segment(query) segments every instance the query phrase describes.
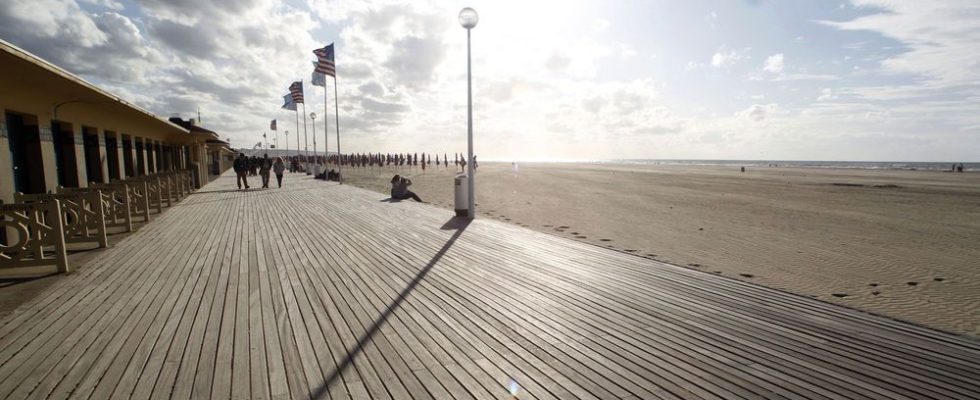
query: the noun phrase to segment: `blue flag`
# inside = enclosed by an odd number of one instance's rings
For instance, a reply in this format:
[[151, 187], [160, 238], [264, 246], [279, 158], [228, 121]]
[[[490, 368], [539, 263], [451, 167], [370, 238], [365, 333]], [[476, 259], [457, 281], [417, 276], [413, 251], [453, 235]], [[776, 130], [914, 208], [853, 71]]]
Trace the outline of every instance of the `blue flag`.
[[326, 86], [325, 75], [316, 71], [317, 62], [313, 62], [314, 67], [314, 71], [312, 73], [312, 77], [311, 81], [312, 85], [317, 86], [324, 87]]
[[296, 103], [294, 102], [291, 94], [288, 94], [283, 96], [284, 102], [283, 106], [281, 108], [295, 111], [297, 108]]

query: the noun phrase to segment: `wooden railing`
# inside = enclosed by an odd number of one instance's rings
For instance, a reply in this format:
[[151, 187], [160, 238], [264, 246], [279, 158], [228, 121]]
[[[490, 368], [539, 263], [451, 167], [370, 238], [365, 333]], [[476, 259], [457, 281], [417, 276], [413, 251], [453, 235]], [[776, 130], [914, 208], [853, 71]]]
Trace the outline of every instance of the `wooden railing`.
[[6, 232], [6, 243], [0, 242], [0, 268], [11, 268], [50, 265], [56, 265], [60, 272], [69, 272], [66, 254], [66, 243], [96, 242], [99, 247], [108, 247], [107, 233], [133, 232], [134, 216], [138, 218], [137, 222], [150, 222], [150, 209], [162, 214], [164, 205], [169, 208], [193, 191], [193, 182], [190, 170], [176, 170], [106, 183], [91, 183], [85, 188], [69, 188], [59, 187], [56, 194], [15, 194], [16, 204], [0, 205], [0, 230]]
[[137, 191], [137, 199], [141, 194], [146, 198], [147, 216], [150, 209], [155, 210], [157, 214], [162, 213], [163, 202], [160, 181], [160, 177], [154, 174], [140, 177], [136, 177], [124, 180], [123, 182], [132, 183], [133, 188]]
[[150, 208], [148, 200], [146, 182], [144, 181], [123, 180], [105, 184], [101, 183], [90, 183], [90, 187], [100, 189], [112, 189], [118, 191], [125, 191], [129, 199], [129, 207], [131, 218], [138, 218], [138, 222], [150, 222], [149, 212]]
[[53, 265], [57, 266], [58, 271], [65, 273], [70, 272], [67, 261], [61, 208], [59, 200], [54, 200], [36, 203], [20, 203], [0, 205], [0, 224], [5, 228], [7, 243], [0, 244], [0, 268], [11, 268]]
[[[104, 207], [101, 192], [97, 191], [84, 192], [49, 194], [31, 194], [15, 193], [15, 201], [19, 203], [36, 203], [57, 201], [60, 206], [61, 218], [64, 234], [64, 241], [69, 244], [76, 243], [94, 243], [100, 248], [108, 247]], [[53, 216], [49, 214], [44, 214], [44, 223], [50, 225], [53, 220]]]
[[133, 225], [130, 202], [129, 191], [125, 184], [114, 183], [112, 184], [98, 184], [99, 187], [77, 188], [67, 188], [59, 187], [57, 192], [66, 194], [75, 193], [97, 193], [101, 196], [104, 220], [107, 231], [112, 231], [112, 233], [131, 232], [133, 229]]

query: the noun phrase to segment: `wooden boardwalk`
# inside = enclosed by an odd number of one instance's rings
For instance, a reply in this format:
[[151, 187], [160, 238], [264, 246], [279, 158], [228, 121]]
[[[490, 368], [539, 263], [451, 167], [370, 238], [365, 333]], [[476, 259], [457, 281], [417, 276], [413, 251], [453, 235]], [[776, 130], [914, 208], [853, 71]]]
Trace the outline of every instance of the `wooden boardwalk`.
[[384, 203], [385, 195], [288, 174], [284, 189], [234, 191], [234, 178], [227, 174], [160, 215], [156, 220], [51, 285], [0, 321], [0, 397], [13, 398], [437, 398], [507, 399], [510, 380], [520, 384], [519, 398], [599, 398], [980, 399], [980, 343], [737, 281], [487, 220], [465, 224], [452, 220], [450, 211], [411, 202]]

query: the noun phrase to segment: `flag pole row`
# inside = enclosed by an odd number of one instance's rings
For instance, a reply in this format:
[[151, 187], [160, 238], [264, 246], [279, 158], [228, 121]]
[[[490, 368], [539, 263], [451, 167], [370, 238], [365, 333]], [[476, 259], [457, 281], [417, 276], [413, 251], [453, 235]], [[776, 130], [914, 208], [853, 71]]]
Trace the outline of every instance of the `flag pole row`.
[[[334, 42], [324, 47], [312, 50], [318, 61], [313, 62], [313, 70], [310, 82], [315, 86], [324, 87], [324, 120], [325, 124], [324, 137], [324, 144], [325, 156], [327, 156], [328, 130], [328, 111], [326, 81], [326, 76], [333, 76], [335, 97], [335, 124], [337, 144], [337, 153], [340, 154], [339, 111], [334, 46]], [[309, 152], [306, 131], [306, 119], [303, 80], [292, 82], [288, 89], [289, 93], [283, 96], [283, 102], [282, 109], [292, 110], [296, 113], [297, 155], [300, 155], [298, 135], [299, 129], [299, 117], [298, 104], [303, 104], [303, 125], [304, 139], [303, 158], [308, 163]], [[270, 124], [270, 129], [276, 132], [277, 126], [274, 118]], [[316, 149], [314, 144], [314, 154]]]

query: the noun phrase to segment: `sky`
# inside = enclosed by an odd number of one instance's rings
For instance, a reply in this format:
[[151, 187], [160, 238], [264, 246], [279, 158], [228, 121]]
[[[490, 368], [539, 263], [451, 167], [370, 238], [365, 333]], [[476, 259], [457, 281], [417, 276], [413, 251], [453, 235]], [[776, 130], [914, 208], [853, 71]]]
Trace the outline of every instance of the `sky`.
[[[238, 147], [252, 148], [267, 133], [270, 142], [294, 149], [304, 138], [303, 118], [279, 107], [291, 81], [305, 80], [306, 114], [316, 112], [317, 149], [323, 151], [324, 121], [329, 125], [329, 151], [337, 151], [333, 83], [328, 79], [328, 91], [309, 85], [314, 49], [335, 42], [341, 143], [344, 152], [413, 152], [452, 153], [466, 151], [466, 32], [457, 21], [458, 10], [470, 5], [481, 17], [472, 32], [474, 147], [481, 160], [715, 159], [902, 161], [980, 161], [980, 3], [974, 0], [722, 1], [522, 1], [180, 0], [4, 0], [0, 5], [0, 37], [165, 118], [177, 112], [186, 119], [201, 113], [201, 123]], [[313, 151], [313, 120], [306, 118], [305, 146]], [[271, 119], [278, 120], [278, 132], [268, 131]]]

